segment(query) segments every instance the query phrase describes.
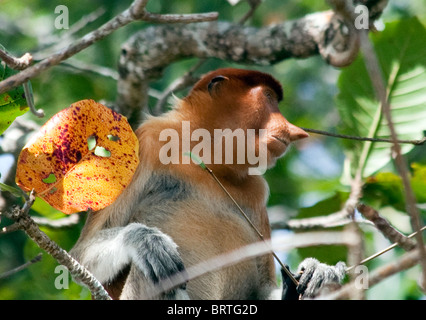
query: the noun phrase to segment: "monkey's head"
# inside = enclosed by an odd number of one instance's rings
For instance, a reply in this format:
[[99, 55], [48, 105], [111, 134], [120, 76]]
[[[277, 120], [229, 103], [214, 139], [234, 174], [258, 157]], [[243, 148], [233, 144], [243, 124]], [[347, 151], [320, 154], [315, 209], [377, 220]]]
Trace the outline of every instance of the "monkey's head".
[[[228, 68], [211, 72], [204, 76], [193, 88], [190, 93], [184, 100], [183, 112], [188, 111], [191, 119], [197, 119], [194, 126], [209, 130], [212, 135], [215, 129], [229, 128], [234, 132], [240, 128], [247, 134], [249, 129], [255, 132], [255, 151], [258, 156], [262, 150], [259, 146], [261, 141], [267, 147], [267, 167], [273, 166], [278, 158], [283, 155], [290, 143], [296, 140], [308, 137], [306, 132], [287, 121], [281, 113], [278, 107], [279, 102], [283, 99], [283, 91], [279, 82], [268, 74], [256, 71]], [[251, 146], [247, 145], [245, 151], [249, 150]]]

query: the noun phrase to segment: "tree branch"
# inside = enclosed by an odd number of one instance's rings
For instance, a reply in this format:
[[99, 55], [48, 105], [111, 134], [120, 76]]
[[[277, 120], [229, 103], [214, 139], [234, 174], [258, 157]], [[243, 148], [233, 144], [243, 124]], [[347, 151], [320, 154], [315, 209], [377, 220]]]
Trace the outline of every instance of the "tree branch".
[[[387, 252], [399, 245], [399, 243], [398, 242], [394, 242], [394, 243], [386, 248], [381, 250], [370, 256], [364, 259], [357, 264], [347, 268], [346, 271], [349, 271], [353, 269], [358, 265], [364, 264], [370, 261]], [[405, 238], [409, 239], [413, 238], [418, 232], [414, 232]], [[426, 230], [426, 226], [425, 226], [420, 230], [422, 231]]]
[[30, 53], [25, 53], [22, 57], [18, 58], [17, 58], [10, 54], [0, 48], [0, 59], [4, 61], [10, 68], [17, 70], [22, 70], [28, 67], [31, 63], [33, 58], [32, 57]]
[[57, 260], [61, 264], [67, 268], [75, 280], [86, 285], [89, 289], [95, 299], [111, 299], [99, 281], [86, 269], [48, 237], [45, 233], [40, 230], [38, 226], [30, 216], [28, 213], [35, 200], [34, 192], [31, 192], [29, 199], [22, 208], [15, 207], [10, 216], [18, 225], [40, 248], [44, 250]]
[[251, 18], [256, 10], [260, 5], [262, 2], [262, 0], [249, 0], [248, 2], [250, 6], [250, 10], [240, 19], [239, 24], [243, 25], [244, 24]]
[[[417, 250], [413, 250], [405, 254], [399, 259], [377, 269], [371, 272], [368, 278], [368, 288], [369, 288], [379, 283], [389, 277], [397, 273], [411, 268], [419, 263], [421, 256], [418, 249]], [[348, 299], [353, 291], [357, 289], [357, 283], [353, 281], [343, 286], [341, 289], [326, 296], [319, 297], [321, 299]]]
[[[377, 138], [365, 137], [361, 137], [348, 135], [340, 134], [333, 133], [321, 130], [314, 129], [301, 127], [301, 128], [307, 132], [334, 137], [345, 139], [363, 141], [378, 142], [382, 142], [393, 143], [392, 139]], [[426, 136], [422, 139], [418, 140], [398, 140], [398, 143], [410, 144], [417, 145], [421, 145], [425, 144], [426, 140]]]
[[181, 90], [194, 84], [199, 78], [194, 76], [194, 72], [207, 60], [205, 59], [200, 59], [192, 68], [181, 77], [172, 82], [162, 93], [158, 100], [152, 113], [155, 115], [158, 115], [164, 112], [166, 102], [170, 96], [175, 91]]
[[43, 43], [33, 54], [34, 60], [41, 60], [45, 58], [49, 55], [69, 44], [73, 39], [74, 35], [84, 28], [88, 25], [96, 20], [106, 12], [105, 8], [99, 7], [94, 11], [84, 16], [71, 26], [69, 30], [65, 33], [60, 35], [53, 35], [46, 39], [43, 38]]
[[[119, 65], [120, 79], [118, 83], [118, 91], [117, 104], [121, 113], [126, 116], [131, 124], [139, 123], [141, 115], [141, 110], [146, 109], [148, 102], [148, 93], [149, 83], [161, 76], [163, 70], [172, 63], [180, 59], [190, 57], [197, 57], [201, 59], [214, 58], [245, 64], [270, 65], [288, 58], [305, 58], [320, 54], [329, 63], [335, 66], [340, 67], [350, 64], [358, 53], [356, 34], [346, 33], [345, 22], [341, 15], [332, 11], [326, 11], [310, 14], [300, 19], [260, 28], [247, 27], [240, 24], [220, 21], [186, 25], [158, 26], [144, 29], [137, 33], [123, 45]], [[378, 17], [376, 8], [382, 1], [378, 0], [368, 1], [369, 8]]]
[[[120, 79], [118, 83], [118, 97], [117, 102], [121, 112], [128, 118], [130, 123], [135, 123], [139, 121], [141, 110], [147, 107], [147, 91], [150, 82], [159, 77], [164, 69], [173, 62], [186, 57], [213, 58], [248, 64], [268, 65], [291, 57], [304, 58], [318, 53], [317, 43], [320, 34], [332, 12], [313, 14], [299, 20], [259, 29], [221, 21], [217, 22], [170, 26], [158, 26], [145, 29], [137, 33], [123, 45], [119, 65]], [[300, 30], [306, 30], [305, 34], [300, 34]]]
[[142, 20], [153, 23], [194, 23], [206, 21], [213, 21], [218, 18], [218, 14], [215, 12], [206, 13], [192, 14], [158, 14], [152, 13], [145, 11], [144, 16], [143, 14]]
[[[12, 88], [20, 85], [32, 78], [37, 76], [42, 72], [55, 65], [56, 65], [74, 55], [90, 46], [94, 43], [104, 38], [116, 30], [136, 20], [145, 20], [145, 17], [149, 15], [144, 9], [148, 1], [146, 0], [135, 0], [129, 8], [106, 23], [99, 28], [89, 33], [64, 49], [59, 51], [35, 65], [32, 66], [0, 82], [0, 94], [6, 92]], [[163, 22], [193, 22], [189, 18], [190, 15], [186, 15], [179, 21], [176, 16], [160, 15], [161, 16], [155, 16]], [[203, 17], [210, 21], [218, 16], [213, 13], [211, 14], [205, 14]], [[196, 15], [197, 21], [200, 19], [200, 15]]]
[[[164, 112], [166, 103], [170, 95], [172, 95], [174, 91], [178, 91], [191, 86], [199, 80], [200, 76], [195, 76], [195, 72], [206, 62], [207, 58], [202, 58], [187, 72], [181, 77], [172, 82], [163, 92], [161, 96], [158, 100], [152, 113], [155, 115], [158, 115]], [[249, 0], [250, 9], [238, 23], [242, 25], [253, 15], [255, 11], [261, 3], [261, 0]]]
[[42, 257], [42, 255], [40, 252], [37, 256], [24, 264], [9, 271], [5, 272], [2, 274], [0, 274], [0, 280], [9, 277], [14, 274], [23, 270], [27, 268], [33, 264], [41, 261]]
[[81, 214], [87, 214], [85, 213], [77, 213], [65, 217], [60, 219], [51, 219], [43, 217], [32, 217], [34, 221], [38, 226], [42, 226], [47, 227], [51, 229], [59, 229], [68, 228], [74, 226], [79, 223]]
[[358, 204], [357, 209], [362, 213], [365, 218], [373, 222], [376, 227], [386, 238], [392, 242], [395, 242], [406, 251], [409, 251], [415, 248], [416, 244], [393, 227], [389, 223], [387, 220], [380, 216], [378, 212], [372, 208], [364, 204]]

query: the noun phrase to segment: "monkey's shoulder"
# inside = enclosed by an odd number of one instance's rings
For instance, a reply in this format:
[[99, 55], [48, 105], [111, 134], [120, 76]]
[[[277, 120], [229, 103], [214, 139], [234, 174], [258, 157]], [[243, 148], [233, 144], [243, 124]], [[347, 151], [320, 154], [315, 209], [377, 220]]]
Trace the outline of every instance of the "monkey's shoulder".
[[[226, 216], [234, 216], [240, 219], [241, 215], [233, 202], [228, 198], [223, 190], [212, 190], [212, 188], [205, 185], [199, 185], [171, 174], [163, 173], [152, 173], [144, 182], [135, 199], [133, 220], [144, 223], [158, 225], [166, 221], [179, 215], [193, 215], [192, 219], [202, 219], [203, 215]], [[253, 210], [247, 207], [242, 202], [241, 206], [251, 215]]]

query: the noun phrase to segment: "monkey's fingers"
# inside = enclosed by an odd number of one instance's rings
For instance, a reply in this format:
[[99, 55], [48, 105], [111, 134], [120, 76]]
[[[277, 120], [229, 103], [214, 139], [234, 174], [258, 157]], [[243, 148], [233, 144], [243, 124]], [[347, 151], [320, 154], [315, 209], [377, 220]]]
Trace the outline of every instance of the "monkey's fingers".
[[[181, 258], [179, 254], [175, 248], [171, 248], [167, 243], [161, 243], [155, 247], [155, 249], [151, 251], [147, 254], [145, 258], [147, 263], [152, 271], [150, 276], [151, 280], [155, 283], [168, 278], [185, 270], [185, 267]], [[185, 284], [181, 285], [185, 287]]]
[[306, 258], [301, 264], [298, 269], [300, 274], [299, 285], [297, 288], [298, 293], [302, 295], [305, 298], [313, 298], [318, 295], [324, 287], [331, 288], [337, 285], [338, 286], [345, 276], [345, 264], [342, 262], [337, 263], [336, 266], [330, 266], [320, 262], [313, 258]]
[[[168, 236], [155, 228], [144, 227], [138, 230], [139, 234], [137, 239], [138, 247], [136, 251], [136, 255], [133, 257], [133, 261], [143, 273], [152, 283], [156, 284], [163, 280], [170, 278], [171, 276], [179, 273], [185, 270], [183, 262], [177, 249], [176, 243]], [[184, 283], [178, 287], [185, 290], [186, 283]], [[135, 238], [135, 233], [133, 235]]]

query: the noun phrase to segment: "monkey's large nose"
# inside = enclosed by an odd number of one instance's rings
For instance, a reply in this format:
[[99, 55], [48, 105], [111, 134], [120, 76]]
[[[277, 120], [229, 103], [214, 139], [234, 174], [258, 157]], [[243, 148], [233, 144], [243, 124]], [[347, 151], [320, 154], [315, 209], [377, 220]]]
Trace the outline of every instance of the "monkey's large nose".
[[309, 134], [307, 133], [302, 129], [290, 123], [288, 125], [289, 134], [289, 138], [292, 142], [297, 140], [309, 137]]

